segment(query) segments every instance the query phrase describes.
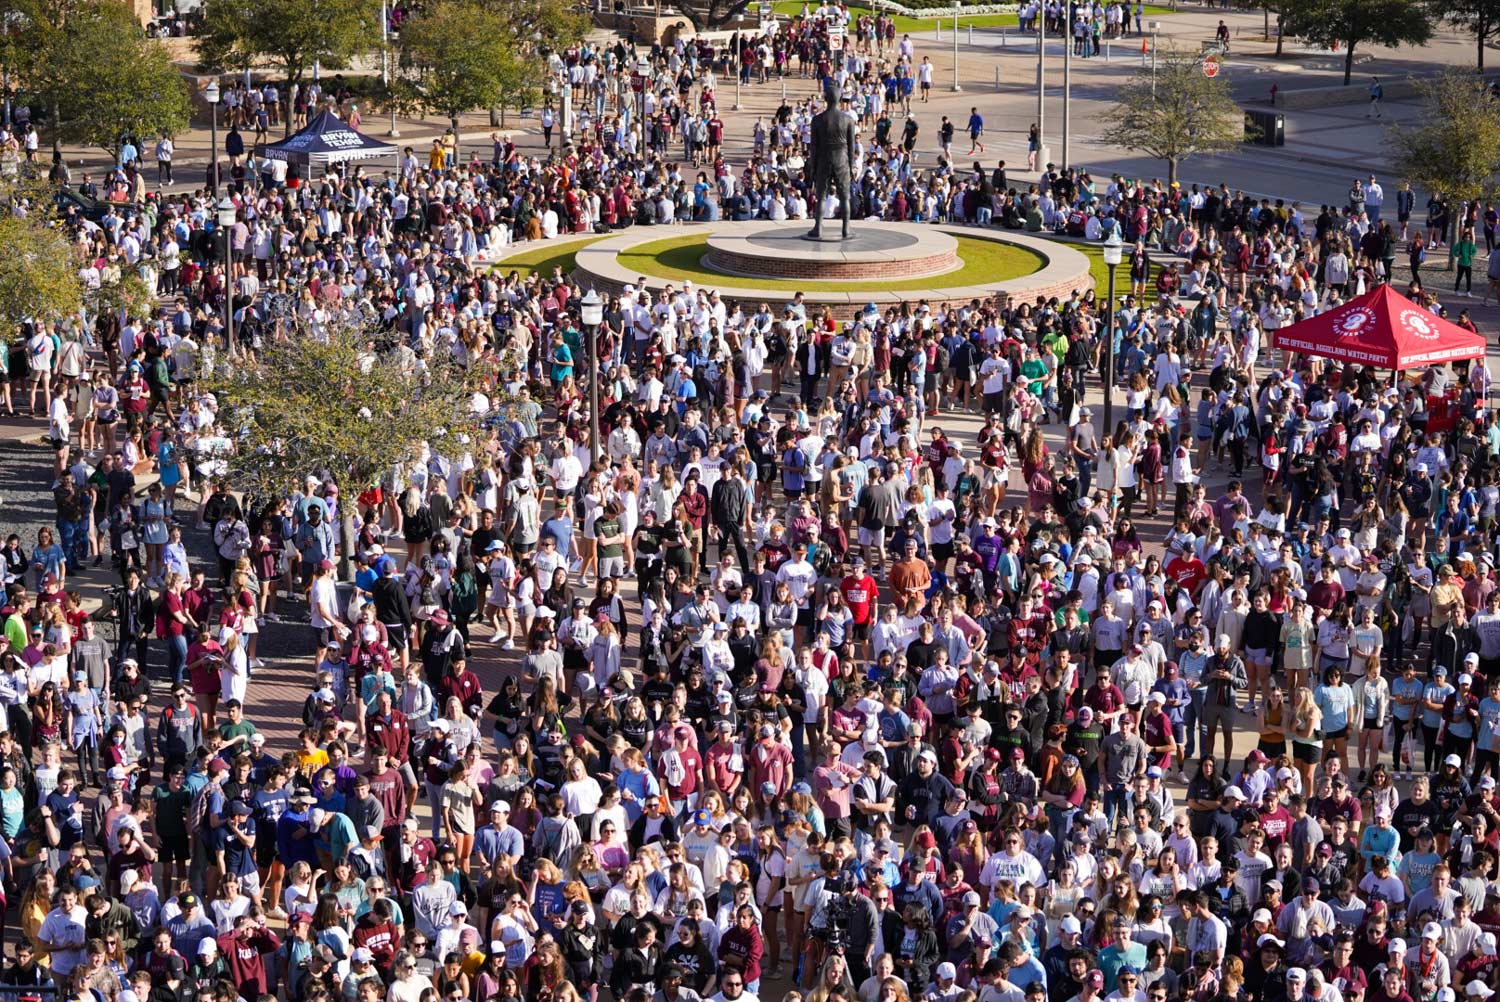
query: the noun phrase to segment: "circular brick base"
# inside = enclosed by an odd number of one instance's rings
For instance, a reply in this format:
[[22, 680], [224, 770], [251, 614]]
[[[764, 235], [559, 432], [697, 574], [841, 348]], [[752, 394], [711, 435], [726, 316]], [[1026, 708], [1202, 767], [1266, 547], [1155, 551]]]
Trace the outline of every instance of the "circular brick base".
[[[850, 320], [872, 302], [879, 308], [922, 300], [937, 304], [994, 298], [1027, 302], [1056, 297], [1061, 299], [1093, 287], [1088, 258], [1065, 243], [1014, 232], [945, 225], [858, 223], [858, 229], [872, 227], [897, 233], [901, 244], [880, 251], [845, 249], [836, 240], [796, 247], [797, 258], [819, 255], [826, 264], [888, 264], [897, 268], [904, 257], [919, 258], [942, 253], [929, 243], [925, 248], [908, 240], [954, 240], [954, 268], [961, 265], [956, 253], [956, 236], [1008, 243], [1033, 251], [1047, 262], [1040, 270], [1022, 277], [965, 286], [950, 285], [939, 271], [922, 290], [845, 292], [825, 287], [806, 291], [803, 303], [810, 308], [828, 308], [837, 320]], [[620, 266], [617, 256], [633, 247], [664, 238], [662, 227], [637, 227], [578, 249], [573, 277], [581, 286], [612, 295], [638, 291], [637, 273]], [[671, 232], [707, 230], [709, 246], [735, 254], [744, 253], [764, 261], [767, 241], [798, 242], [808, 223], [726, 222], [678, 227]], [[753, 287], [752, 283], [727, 286], [721, 292], [727, 299], [753, 303], [766, 302], [776, 311], [794, 300], [794, 291]], [[653, 295], [672, 281], [668, 277], [646, 275], [644, 285]], [[844, 261], [844, 254], [882, 254], [878, 260]], [[849, 279], [872, 278], [867, 269], [850, 275]], [[791, 273], [780, 270], [764, 277], [791, 278]], [[903, 278], [922, 277], [922, 273], [890, 272]], [[814, 276], [821, 281], [830, 281], [825, 270]], [[741, 243], [724, 243], [722, 237], [737, 238]]]
[[853, 223], [850, 240], [837, 239], [838, 221], [825, 221], [821, 240], [808, 239], [806, 221], [789, 221], [749, 232], [715, 233], [707, 239], [709, 250], [702, 260], [705, 267], [738, 277], [816, 281], [820, 282], [890, 280], [935, 276], [962, 267], [955, 237], [934, 229], [875, 222]]

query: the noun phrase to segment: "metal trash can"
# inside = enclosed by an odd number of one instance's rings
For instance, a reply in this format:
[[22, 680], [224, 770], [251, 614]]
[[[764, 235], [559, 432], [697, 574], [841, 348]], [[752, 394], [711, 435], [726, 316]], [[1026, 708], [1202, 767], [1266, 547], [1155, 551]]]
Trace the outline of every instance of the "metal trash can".
[[1285, 118], [1283, 114], [1275, 111], [1251, 110], [1247, 109], [1244, 113], [1247, 134], [1245, 142], [1274, 147], [1285, 146]]

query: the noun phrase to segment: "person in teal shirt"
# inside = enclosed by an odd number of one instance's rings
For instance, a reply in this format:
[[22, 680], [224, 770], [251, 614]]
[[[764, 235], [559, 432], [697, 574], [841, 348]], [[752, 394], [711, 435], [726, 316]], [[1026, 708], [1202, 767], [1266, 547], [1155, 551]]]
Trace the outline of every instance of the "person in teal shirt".
[[552, 383], [556, 387], [573, 375], [573, 365], [574, 357], [572, 351], [567, 345], [561, 333], [553, 335], [552, 349], [549, 359], [551, 366], [550, 374]]
[[311, 814], [311, 821], [316, 830], [316, 847], [320, 854], [325, 852], [334, 863], [347, 858], [354, 845], [359, 843], [352, 820], [345, 814], [338, 811], [330, 811], [315, 807]]
[[[1493, 773], [1500, 765], [1500, 676], [1493, 676], [1487, 680], [1487, 693], [1478, 705], [1479, 718], [1474, 772], [1482, 772], [1487, 765]], [[1472, 671], [1477, 669], [1480, 663], [1478, 653], [1470, 653], [1466, 658], [1465, 668]]]
[[1418, 719], [1418, 711], [1421, 706], [1425, 683], [1416, 677], [1416, 665], [1408, 660], [1403, 666], [1401, 675], [1391, 681], [1391, 712], [1395, 722], [1394, 728], [1397, 747], [1394, 751], [1397, 772], [1411, 771], [1411, 763], [1409, 759], [1403, 764], [1403, 750], [1409, 754], [1415, 750], [1412, 745], [1420, 745], [1421, 741]]
[[25, 812], [24, 796], [17, 786], [17, 776], [14, 768], [6, 767], [0, 774], [0, 830], [8, 840], [13, 840], [20, 831]]
[[1394, 865], [1401, 859], [1399, 848], [1399, 832], [1392, 826], [1389, 806], [1382, 805], [1375, 810], [1375, 823], [1365, 827], [1362, 831], [1359, 850], [1368, 867], [1375, 856], [1383, 856]]
[[[1099, 954], [1098, 963], [1099, 969], [1103, 973], [1105, 986], [1118, 985], [1117, 976], [1128, 967], [1135, 974], [1144, 969], [1146, 961], [1146, 949], [1144, 944], [1133, 941], [1131, 926], [1123, 920], [1118, 927], [1118, 939]], [[1130, 988], [1123, 990], [1122, 994], [1127, 997], [1134, 997], [1134, 985]]]

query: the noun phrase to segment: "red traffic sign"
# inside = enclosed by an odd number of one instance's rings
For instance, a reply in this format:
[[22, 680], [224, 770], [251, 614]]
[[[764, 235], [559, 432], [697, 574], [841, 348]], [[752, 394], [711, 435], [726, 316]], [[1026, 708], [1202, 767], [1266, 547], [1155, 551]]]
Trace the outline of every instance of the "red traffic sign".
[[1219, 60], [1212, 58], [1203, 59], [1202, 66], [1202, 72], [1205, 77], [1210, 78], [1217, 76], [1221, 68]]
[[643, 91], [645, 86], [645, 79], [643, 75], [637, 72], [633, 72], [631, 76], [631, 85], [633, 90], [637, 92]]

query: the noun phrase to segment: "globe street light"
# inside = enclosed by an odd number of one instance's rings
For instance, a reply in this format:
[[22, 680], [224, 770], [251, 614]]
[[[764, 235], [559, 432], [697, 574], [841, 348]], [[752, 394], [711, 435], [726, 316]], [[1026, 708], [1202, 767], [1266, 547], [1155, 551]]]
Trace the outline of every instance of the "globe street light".
[[1123, 243], [1120, 235], [1118, 220], [1103, 243], [1102, 256], [1108, 270], [1108, 296], [1105, 306], [1107, 313], [1107, 329], [1105, 349], [1104, 382], [1104, 434], [1110, 434], [1113, 427], [1112, 416], [1112, 390], [1114, 370], [1115, 316], [1113, 305], [1115, 300], [1115, 280], [1116, 270], [1123, 258]]
[[597, 464], [600, 455], [599, 434], [599, 398], [598, 389], [600, 376], [597, 353], [597, 333], [603, 319], [604, 302], [596, 291], [591, 288], [580, 301], [580, 317], [585, 330], [589, 368], [590, 416], [590, 446], [591, 464]]
[[217, 142], [217, 107], [221, 98], [220, 86], [216, 79], [208, 84], [204, 94], [206, 102], [210, 105], [211, 117], [211, 155], [208, 182], [210, 194], [216, 194], [218, 175]]
[[226, 273], [225, 298], [225, 327], [227, 343], [227, 351], [230, 357], [235, 357], [236, 351], [233, 317], [233, 301], [234, 287], [233, 264], [232, 231], [237, 218], [237, 208], [227, 195], [217, 202], [217, 224], [224, 234]]

